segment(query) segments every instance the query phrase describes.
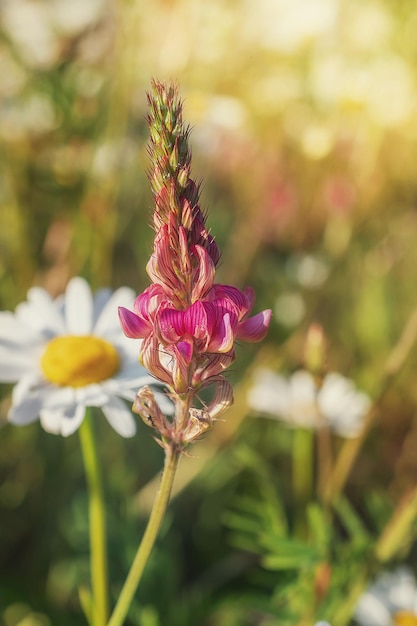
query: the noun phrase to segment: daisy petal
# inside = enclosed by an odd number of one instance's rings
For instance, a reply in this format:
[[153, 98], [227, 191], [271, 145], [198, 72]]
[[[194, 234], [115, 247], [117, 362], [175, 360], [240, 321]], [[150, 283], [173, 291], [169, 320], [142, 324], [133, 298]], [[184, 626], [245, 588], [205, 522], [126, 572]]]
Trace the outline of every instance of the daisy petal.
[[154, 396], [162, 412], [166, 415], [172, 415], [174, 412], [174, 405], [164, 393], [156, 391], [154, 391]]
[[12, 401], [14, 405], [18, 404], [23, 400], [24, 396], [30, 392], [30, 389], [38, 385], [41, 381], [40, 375], [36, 372], [31, 371], [22, 377], [13, 388], [12, 397]]
[[118, 314], [118, 306], [121, 306], [125, 308], [132, 308], [135, 298], [135, 294], [131, 288], [123, 287], [115, 291], [103, 308], [99, 316], [93, 331], [95, 335], [107, 337], [114, 334], [121, 335], [120, 326], [120, 322]]
[[8, 420], [12, 423], [18, 425], [27, 425], [37, 420], [41, 409], [43, 405], [42, 397], [38, 396], [34, 398], [28, 396], [19, 403], [11, 406], [8, 415]]
[[59, 410], [43, 409], [40, 414], [40, 418], [41, 424], [45, 431], [54, 434], [60, 434], [65, 437], [66, 437], [74, 433], [80, 427], [85, 415], [85, 406], [78, 404], [74, 404]]
[[94, 294], [93, 303], [93, 321], [92, 323], [94, 328], [104, 309], [110, 299], [112, 295], [111, 289], [107, 288], [101, 288]]
[[135, 435], [136, 431], [136, 425], [135, 420], [123, 401], [113, 396], [106, 405], [101, 408], [107, 420], [114, 430], [122, 437], [129, 438]]
[[34, 340], [42, 340], [42, 335], [27, 327], [20, 322], [18, 320], [16, 315], [8, 311], [2, 311], [0, 314], [0, 341], [12, 342], [21, 345], [25, 345], [29, 343], [33, 343]]
[[[62, 410], [67, 406], [74, 403], [74, 396], [72, 388], [61, 388], [48, 385], [39, 389], [29, 391], [24, 395], [21, 389], [13, 393], [13, 401], [11, 409], [9, 411], [9, 421], [20, 425], [29, 423], [36, 420], [42, 410]], [[26, 387], [29, 378], [27, 378]]]
[[65, 295], [65, 316], [68, 334], [77, 335], [86, 335], [90, 334], [92, 330], [93, 314], [93, 304], [91, 291], [87, 282], [83, 279], [79, 277], [74, 277], [68, 284]]
[[255, 411], [279, 418], [288, 419], [291, 408], [291, 404], [290, 387], [288, 382], [284, 377], [277, 374], [268, 369], [259, 368], [255, 374], [254, 383], [248, 393], [248, 402], [250, 407]]
[[104, 386], [101, 384], [91, 384], [84, 387], [80, 387], [75, 390], [75, 394], [76, 402], [85, 406], [96, 407], [100, 407], [104, 405], [108, 400], [108, 394], [104, 390]]
[[5, 383], [18, 381], [23, 376], [33, 370], [36, 363], [29, 353], [19, 352], [0, 346], [0, 380]]
[[47, 292], [43, 288], [35, 287], [28, 291], [28, 301], [20, 304], [16, 307], [16, 317], [19, 323], [38, 332], [40, 332], [50, 337], [57, 335], [64, 334], [65, 330], [64, 322], [55, 303]]

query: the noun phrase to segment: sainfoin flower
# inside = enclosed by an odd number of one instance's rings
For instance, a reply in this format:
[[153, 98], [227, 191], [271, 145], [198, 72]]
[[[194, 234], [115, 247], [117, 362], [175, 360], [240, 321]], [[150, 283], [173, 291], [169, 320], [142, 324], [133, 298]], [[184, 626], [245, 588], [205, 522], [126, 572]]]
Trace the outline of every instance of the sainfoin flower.
[[[231, 386], [222, 373], [235, 360], [234, 341], [260, 341], [267, 332], [271, 316], [269, 309], [250, 317], [254, 301], [254, 292], [250, 287], [242, 291], [234, 287], [215, 283], [216, 266], [220, 257], [218, 246], [206, 226], [206, 218], [199, 205], [199, 187], [190, 176], [191, 156], [188, 146], [189, 129], [185, 127], [182, 118], [182, 105], [175, 86], [154, 82], [149, 99], [150, 112], [149, 117], [151, 170], [149, 176], [155, 201], [153, 220], [155, 234], [153, 252], [146, 268], [152, 284], [135, 300], [133, 311], [121, 306], [119, 311], [122, 327], [127, 337], [143, 339], [139, 360], [157, 378], [166, 384], [177, 408], [175, 420], [167, 422], [148, 392], [139, 394], [134, 407], [146, 422], [158, 430], [165, 440], [174, 441], [181, 445], [195, 438], [211, 425], [211, 420], [230, 405], [233, 399]], [[210, 386], [214, 388], [213, 400], [199, 410], [193, 405], [199, 391]]]
[[395, 571], [382, 573], [360, 598], [355, 613], [355, 619], [359, 626], [417, 626], [417, 583], [413, 572], [406, 566], [400, 566]]
[[347, 437], [355, 437], [361, 432], [364, 418], [370, 407], [370, 399], [365, 393], [358, 391], [352, 381], [335, 372], [328, 373], [324, 378], [321, 385], [317, 384], [316, 380], [308, 371], [298, 370], [288, 377], [280, 375], [267, 368], [260, 368], [255, 373], [253, 384], [248, 393], [248, 402], [250, 407], [259, 414], [277, 418], [295, 427], [312, 428], [328, 427], [340, 436]]
[[136, 427], [131, 411], [123, 400], [133, 401], [138, 386], [155, 382], [148, 372], [137, 363], [138, 342], [129, 342], [120, 329], [116, 306], [123, 301], [127, 306], [134, 301], [134, 293], [124, 286], [113, 293], [106, 289], [99, 290], [94, 298], [86, 281], [81, 278], [74, 278], [69, 282], [64, 296], [54, 300], [43, 288], [35, 287], [29, 290], [27, 301], [19, 305], [14, 313], [6, 311], [0, 312], [0, 382], [17, 383], [13, 389], [11, 406], [8, 416], [10, 422], [20, 425], [27, 424], [39, 419], [45, 431], [66, 436], [72, 434], [80, 425], [85, 415], [86, 407], [100, 407], [111, 426], [122, 436], [127, 437], [134, 435]]

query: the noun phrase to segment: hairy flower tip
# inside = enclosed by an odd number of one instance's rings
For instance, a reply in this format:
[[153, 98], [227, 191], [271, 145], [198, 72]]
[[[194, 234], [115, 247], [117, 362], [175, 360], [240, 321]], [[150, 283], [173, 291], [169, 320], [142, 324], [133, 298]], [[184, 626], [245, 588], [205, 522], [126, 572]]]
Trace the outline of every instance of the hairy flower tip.
[[153, 80], [151, 91], [148, 95], [149, 110], [148, 121], [150, 133], [150, 140], [148, 151], [152, 166], [149, 177], [156, 202], [157, 209], [155, 219], [155, 228], [159, 227], [161, 223], [166, 223], [170, 212], [175, 207], [181, 218], [182, 206], [187, 203], [191, 206], [198, 204], [198, 186], [190, 180], [191, 154], [188, 144], [190, 128], [183, 123], [182, 108], [182, 102], [179, 97], [178, 88], [174, 83], [163, 83]]
[[[191, 177], [191, 151], [189, 147], [190, 128], [184, 124], [182, 114], [182, 102], [179, 97], [177, 85], [170, 83], [166, 84], [154, 81], [148, 99], [150, 112], [148, 118], [150, 137], [148, 152], [152, 164], [149, 177], [155, 199], [154, 228], [158, 232], [164, 224], [169, 224], [175, 236], [179, 237], [179, 225], [185, 230], [188, 248], [198, 245], [206, 249], [214, 265], [218, 263], [220, 256], [220, 250], [205, 225], [206, 218], [199, 206], [200, 186]], [[175, 256], [181, 257], [180, 241], [173, 241], [171, 236], [170, 244]], [[182, 268], [178, 268], [177, 277], [184, 276]]]

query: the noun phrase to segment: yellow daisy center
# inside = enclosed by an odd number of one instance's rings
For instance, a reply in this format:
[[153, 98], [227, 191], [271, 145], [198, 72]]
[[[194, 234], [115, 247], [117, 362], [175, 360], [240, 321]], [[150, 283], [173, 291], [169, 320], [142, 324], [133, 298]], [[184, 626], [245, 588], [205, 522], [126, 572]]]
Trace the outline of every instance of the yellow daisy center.
[[120, 364], [119, 356], [114, 346], [102, 339], [94, 336], [69, 336], [57, 336], [49, 342], [41, 358], [41, 368], [47, 380], [54, 384], [61, 386], [80, 387], [99, 382], [109, 378], [118, 371]]
[[417, 626], [417, 616], [409, 611], [401, 611], [396, 613], [393, 619], [394, 624], [397, 626]]

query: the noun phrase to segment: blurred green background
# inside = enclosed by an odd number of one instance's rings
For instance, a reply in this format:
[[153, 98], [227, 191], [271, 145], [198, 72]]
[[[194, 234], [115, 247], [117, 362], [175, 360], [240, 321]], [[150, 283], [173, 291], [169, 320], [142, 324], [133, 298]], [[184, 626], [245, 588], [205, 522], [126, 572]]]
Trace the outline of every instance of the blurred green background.
[[[147, 93], [151, 78], [177, 80], [184, 102], [184, 117], [190, 122], [195, 178], [203, 181], [201, 206], [208, 209], [208, 223], [222, 250], [217, 282], [255, 286], [258, 308], [273, 308], [271, 331], [263, 345], [242, 348], [230, 378], [236, 383], [236, 405], [198, 447], [195, 457], [183, 458], [176, 496], [130, 622], [144, 626], [235, 626], [282, 623], [260, 619], [276, 582], [260, 571], [252, 555], [236, 550], [223, 516], [235, 495], [257, 491], [257, 480], [270, 480], [285, 497], [290, 434], [277, 423], [246, 419], [245, 390], [255, 361], [290, 370], [301, 364], [305, 335], [311, 321], [322, 324], [329, 345], [327, 366], [351, 377], [372, 396], [377, 389], [384, 361], [417, 303], [417, 64], [417, 8], [414, 0], [178, 0], [3, 0], [0, 5], [0, 308], [12, 311], [35, 283], [58, 295], [72, 275], [84, 275], [94, 287], [129, 285], [139, 292], [148, 285], [145, 267], [152, 245], [151, 214], [152, 202], [147, 179]], [[65, 440], [42, 432], [38, 423], [22, 429], [6, 425], [9, 388], [2, 385], [0, 477], [0, 616], [6, 626], [47, 626], [84, 624], [76, 593], [79, 582], [88, 583], [88, 544], [85, 486], [77, 435]], [[117, 594], [145, 523], [153, 479], [162, 465], [161, 453], [143, 424], [134, 440], [121, 441], [102, 421], [99, 425], [100, 447], [106, 471], [113, 594]], [[414, 354], [384, 402], [376, 426], [348, 484], [353, 498], [364, 489], [384, 492], [387, 502], [396, 502], [417, 477], [415, 411], [417, 396]], [[242, 594], [252, 607], [243, 613]]]

